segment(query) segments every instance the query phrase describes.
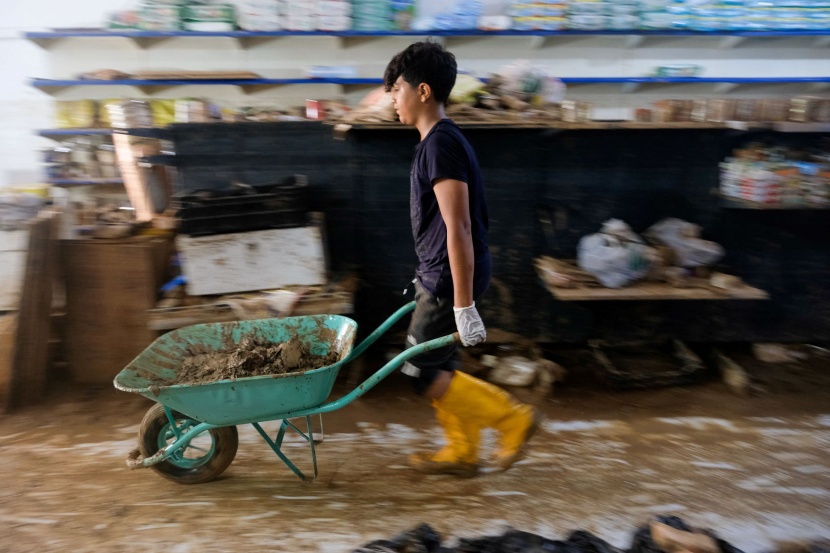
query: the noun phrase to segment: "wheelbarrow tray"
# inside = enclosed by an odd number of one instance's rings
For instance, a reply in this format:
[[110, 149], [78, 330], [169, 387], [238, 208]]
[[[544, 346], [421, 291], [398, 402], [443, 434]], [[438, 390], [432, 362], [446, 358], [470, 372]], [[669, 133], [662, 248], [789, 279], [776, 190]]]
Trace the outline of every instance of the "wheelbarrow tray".
[[[198, 421], [218, 426], [227, 426], [286, 418], [293, 412], [310, 409], [323, 404], [331, 392], [340, 369], [351, 354], [357, 326], [353, 320], [339, 315], [314, 315], [272, 319], [200, 324], [179, 329], [159, 337], [114, 378], [116, 389], [140, 394]], [[167, 386], [162, 383], [175, 378], [192, 345], [211, 351], [221, 351], [240, 343], [245, 336], [281, 344], [295, 337], [308, 346], [311, 354], [323, 356], [336, 351], [338, 361], [331, 365], [303, 372], [248, 377], [210, 382], [181, 383]]]

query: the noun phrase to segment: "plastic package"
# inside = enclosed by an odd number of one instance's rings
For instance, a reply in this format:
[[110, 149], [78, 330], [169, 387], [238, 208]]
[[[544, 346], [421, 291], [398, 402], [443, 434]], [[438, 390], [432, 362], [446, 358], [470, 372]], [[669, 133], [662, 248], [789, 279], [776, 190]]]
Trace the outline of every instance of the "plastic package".
[[609, 19], [603, 15], [570, 15], [568, 19], [568, 27], [575, 30], [601, 30], [608, 27]]
[[602, 285], [611, 288], [619, 288], [645, 277], [650, 270], [655, 258], [654, 253], [623, 221], [612, 219], [604, 223], [601, 232], [585, 236], [579, 241], [577, 254], [578, 265], [598, 279]]
[[643, 235], [652, 243], [670, 247], [674, 252], [676, 264], [681, 267], [688, 268], [713, 265], [725, 255], [722, 246], [714, 242], [701, 239], [699, 226], [677, 218], [666, 218], [651, 226]]
[[698, 65], [692, 64], [674, 64], [670, 65], [667, 65], [656, 67], [655, 76], [660, 77], [694, 77], [699, 76], [702, 68]]
[[497, 73], [504, 81], [502, 92], [533, 103], [557, 103], [563, 100], [565, 93], [566, 86], [561, 80], [551, 75], [549, 68], [533, 65], [527, 60], [519, 60], [513, 63], [502, 66]]
[[569, 14], [578, 15], [603, 15], [608, 13], [608, 7], [612, 4], [604, 2], [573, 2], [568, 4], [567, 11]]

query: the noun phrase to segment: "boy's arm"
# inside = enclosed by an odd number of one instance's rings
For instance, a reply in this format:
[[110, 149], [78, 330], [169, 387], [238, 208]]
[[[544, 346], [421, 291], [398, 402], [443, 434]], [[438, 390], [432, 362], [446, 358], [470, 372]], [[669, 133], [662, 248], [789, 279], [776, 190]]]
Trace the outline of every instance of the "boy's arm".
[[438, 203], [447, 231], [447, 246], [454, 291], [454, 313], [462, 344], [466, 346], [472, 346], [486, 340], [486, 330], [473, 301], [474, 250], [472, 241], [468, 186], [464, 182], [452, 179], [437, 179], [433, 184]]
[[466, 183], [452, 179], [437, 179], [434, 184], [434, 190], [447, 231], [447, 245], [454, 292], [454, 307], [466, 307], [473, 304], [474, 251], [472, 242], [468, 187]]

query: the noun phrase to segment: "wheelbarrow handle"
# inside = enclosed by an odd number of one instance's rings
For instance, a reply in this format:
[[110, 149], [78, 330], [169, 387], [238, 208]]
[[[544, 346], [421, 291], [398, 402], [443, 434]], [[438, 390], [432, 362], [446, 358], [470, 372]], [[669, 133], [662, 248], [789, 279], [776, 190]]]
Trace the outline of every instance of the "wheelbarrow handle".
[[456, 343], [460, 343], [460, 336], [457, 332], [427, 341], [408, 348], [403, 351], [375, 372], [348, 394], [336, 400], [313, 409], [308, 412], [302, 412], [290, 415], [293, 417], [308, 414], [324, 413], [340, 409], [366, 393], [410, 359], [425, 352], [449, 346]]
[[415, 309], [416, 301], [411, 301], [400, 308], [390, 316], [375, 330], [358, 345], [354, 347], [351, 353], [344, 359], [344, 363], [348, 362], [356, 358], [360, 355], [382, 335], [385, 333], [404, 316], [410, 313]]

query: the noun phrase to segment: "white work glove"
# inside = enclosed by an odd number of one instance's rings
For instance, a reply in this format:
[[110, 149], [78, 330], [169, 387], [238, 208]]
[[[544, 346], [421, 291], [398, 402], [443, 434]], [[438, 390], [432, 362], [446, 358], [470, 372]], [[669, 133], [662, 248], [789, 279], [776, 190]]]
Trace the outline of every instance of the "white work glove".
[[453, 307], [457, 327], [462, 344], [467, 347], [473, 346], [486, 340], [486, 330], [479, 314], [475, 306], [475, 301], [470, 306], [461, 308]]

